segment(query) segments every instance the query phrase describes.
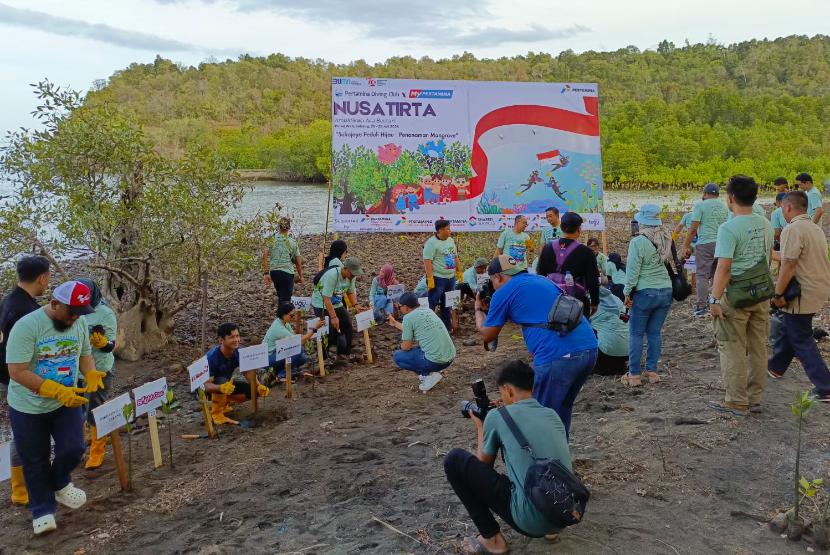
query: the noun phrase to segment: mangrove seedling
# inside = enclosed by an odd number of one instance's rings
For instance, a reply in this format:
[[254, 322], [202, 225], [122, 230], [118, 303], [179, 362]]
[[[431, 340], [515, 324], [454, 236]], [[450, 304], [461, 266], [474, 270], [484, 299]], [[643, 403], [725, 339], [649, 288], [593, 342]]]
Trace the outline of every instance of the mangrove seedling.
[[132, 403], [129, 403], [124, 406], [122, 410], [126, 423], [128, 443], [128, 490], [132, 491], [132, 436], [131, 432], [133, 427], [132, 423], [133, 407]]
[[174, 468], [173, 446], [172, 437], [172, 413], [173, 411], [172, 406], [175, 400], [173, 389], [168, 387], [165, 399], [161, 404], [161, 408], [167, 419], [168, 439], [168, 446], [171, 470]]
[[801, 481], [800, 468], [803, 430], [807, 412], [814, 406], [816, 402], [809, 391], [803, 391], [796, 394], [795, 402], [791, 405], [791, 409], [798, 419], [797, 445], [796, 454], [794, 480], [794, 492], [795, 502], [791, 521], [798, 523], [802, 522], [799, 514], [801, 497]]

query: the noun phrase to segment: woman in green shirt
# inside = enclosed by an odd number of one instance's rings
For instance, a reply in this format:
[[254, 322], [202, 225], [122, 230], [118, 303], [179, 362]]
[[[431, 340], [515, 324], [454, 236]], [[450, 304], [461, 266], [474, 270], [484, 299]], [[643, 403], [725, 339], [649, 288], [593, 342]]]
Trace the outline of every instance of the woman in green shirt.
[[642, 374], [651, 383], [660, 382], [656, 368], [661, 354], [662, 340], [662, 328], [670, 309], [672, 301], [672, 286], [665, 263], [671, 260], [671, 233], [663, 227], [659, 216], [660, 208], [655, 204], [643, 204], [634, 218], [640, 225], [639, 234], [630, 240], [626, 267], [625, 304], [630, 310], [629, 333], [629, 371], [620, 379], [623, 384], [633, 387], [641, 386], [641, 362], [645, 337], [648, 341], [645, 370]]
[[297, 241], [289, 235], [291, 223], [289, 218], [281, 218], [279, 222], [279, 233], [271, 239], [268, 247], [263, 254], [264, 277], [266, 284], [272, 283], [276, 289], [278, 305], [285, 302], [290, 302], [294, 287], [296, 273], [296, 284], [303, 284], [303, 268]]
[[[295, 335], [292, 324], [288, 323], [295, 318], [295, 307], [290, 303], [283, 303], [278, 306], [277, 313], [277, 317], [267, 331], [263, 339], [263, 343], [267, 345], [269, 356], [270, 372], [275, 373], [280, 379], [284, 379], [285, 375], [284, 361], [275, 361], [276, 351], [275, 341]], [[305, 352], [301, 352], [291, 357], [292, 370], [296, 370], [306, 364], [308, 360]], [[321, 318], [318, 327], [302, 336], [301, 343], [304, 344], [313, 337], [317, 329], [325, 324], [325, 320]]]
[[336, 240], [331, 243], [328, 255], [324, 260], [324, 268], [327, 268], [331, 266], [341, 266], [343, 265], [342, 261], [345, 257], [347, 253], [347, 245], [345, 241], [341, 240]]

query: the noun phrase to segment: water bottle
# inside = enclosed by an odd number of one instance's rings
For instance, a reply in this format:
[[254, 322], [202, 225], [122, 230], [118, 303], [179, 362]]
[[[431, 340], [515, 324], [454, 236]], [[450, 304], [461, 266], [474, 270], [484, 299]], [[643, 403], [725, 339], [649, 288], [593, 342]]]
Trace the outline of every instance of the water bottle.
[[574, 279], [570, 271], [567, 271], [564, 278], [566, 286], [571, 287], [575, 286], [574, 285]]

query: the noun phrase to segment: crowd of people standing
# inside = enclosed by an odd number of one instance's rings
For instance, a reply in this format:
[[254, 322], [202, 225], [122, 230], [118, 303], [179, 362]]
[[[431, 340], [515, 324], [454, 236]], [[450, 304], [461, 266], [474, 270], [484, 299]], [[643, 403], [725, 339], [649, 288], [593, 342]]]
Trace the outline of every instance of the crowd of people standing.
[[[515, 436], [515, 425], [536, 451], [571, 468], [568, 447], [574, 402], [591, 374], [614, 375], [628, 388], [661, 382], [662, 329], [686, 277], [676, 273], [678, 257], [694, 261], [695, 304], [693, 317], [710, 318], [725, 388], [724, 398], [708, 402], [712, 409], [739, 417], [763, 410], [767, 378], [782, 379], [794, 358], [799, 358], [819, 401], [830, 401], [830, 372], [813, 339], [812, 321], [830, 296], [830, 263], [826, 238], [819, 224], [822, 218], [821, 197], [808, 174], [800, 174], [792, 191], [784, 178], [777, 180], [776, 207], [769, 220], [758, 202], [758, 185], [751, 177], [735, 175], [726, 183], [724, 201], [718, 184], [704, 185], [701, 199], [674, 229], [668, 226], [659, 206], [645, 202], [634, 215], [626, 256], [603, 253], [595, 236], [585, 240], [581, 215], [549, 208], [538, 248], [527, 230], [527, 217], [520, 215], [498, 237], [492, 256], [481, 256], [463, 269], [450, 222], [439, 218], [421, 253], [423, 277], [414, 290], [393, 296], [391, 289], [401, 285], [392, 264], [383, 263], [367, 285], [364, 306], [358, 293], [358, 280], [367, 272], [342, 239], [333, 241], [320, 269], [311, 281], [311, 309], [318, 320], [306, 333], [295, 329], [294, 285], [304, 283], [303, 262], [287, 218], [262, 252], [264, 282], [275, 287], [278, 311], [263, 340], [269, 351], [270, 367], [248, 379], [235, 379], [239, 371], [240, 329], [230, 321], [217, 327], [217, 345], [206, 354], [211, 378], [204, 388], [211, 398], [211, 418], [216, 425], [239, 423], [228, 416], [232, 404], [268, 394], [275, 383], [289, 379], [275, 361], [276, 342], [296, 334], [304, 344], [328, 323], [328, 340], [323, 355], [333, 367], [361, 360], [352, 354], [354, 311], [371, 310], [377, 323], [386, 323], [400, 332], [400, 347], [390, 355], [396, 367], [416, 373], [420, 392], [434, 389], [457, 358], [448, 293], [456, 291], [474, 308], [476, 330], [483, 349], [494, 350], [504, 325], [519, 325], [533, 366], [518, 360], [506, 360], [497, 373], [501, 409], [481, 418], [469, 411], [479, 439], [476, 454], [454, 449], [445, 460], [446, 476], [481, 533], [463, 543], [465, 552], [506, 552], [506, 543], [491, 512], [527, 536], [555, 535], [559, 528], [538, 512], [521, 491], [528, 463]], [[86, 469], [102, 465], [107, 439], [98, 438], [90, 410], [106, 401], [115, 367], [117, 320], [93, 279], [69, 280], [54, 288], [50, 302], [42, 308], [35, 299], [49, 289], [50, 263], [42, 257], [26, 257], [17, 262], [19, 284], [0, 304], [1, 381], [8, 386], [9, 413], [13, 434], [12, 502], [30, 505], [36, 535], [56, 529], [56, 502], [75, 509], [85, 502], [85, 493], [71, 483], [71, 473], [85, 453], [84, 420], [91, 434]], [[491, 467], [499, 450], [504, 455], [508, 476], [497, 473]], [[292, 356], [292, 367], [299, 368], [309, 362], [305, 352]], [[771, 312], [780, 324], [770, 335]]]

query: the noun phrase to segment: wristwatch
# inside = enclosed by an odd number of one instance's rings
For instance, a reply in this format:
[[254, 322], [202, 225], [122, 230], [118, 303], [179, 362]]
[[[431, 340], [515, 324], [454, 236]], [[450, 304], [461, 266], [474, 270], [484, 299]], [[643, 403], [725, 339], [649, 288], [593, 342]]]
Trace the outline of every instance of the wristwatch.
[[709, 294], [708, 299], [708, 304], [711, 305], [719, 305], [721, 302], [720, 298], [715, 298], [713, 295]]

